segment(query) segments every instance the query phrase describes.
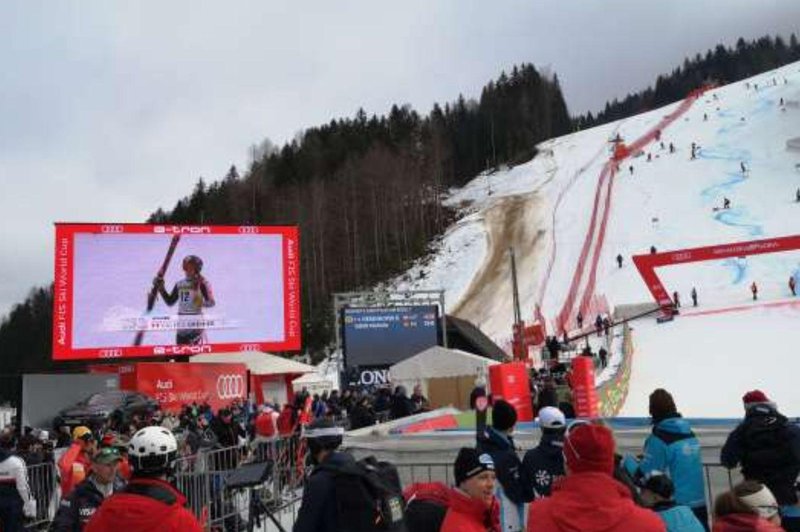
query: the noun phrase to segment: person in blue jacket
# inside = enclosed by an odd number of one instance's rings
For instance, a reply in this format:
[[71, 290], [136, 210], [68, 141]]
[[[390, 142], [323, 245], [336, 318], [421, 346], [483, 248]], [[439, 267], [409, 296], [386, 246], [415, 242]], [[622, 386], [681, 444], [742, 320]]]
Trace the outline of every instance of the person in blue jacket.
[[704, 532], [704, 528], [690, 508], [676, 503], [673, 498], [674, 492], [674, 485], [668, 476], [658, 471], [653, 471], [646, 479], [641, 491], [641, 496], [644, 504], [658, 514], [664, 523], [668, 532]]
[[644, 455], [640, 461], [631, 456], [626, 456], [624, 462], [625, 469], [635, 480], [640, 481], [655, 470], [663, 472], [671, 478], [675, 488], [674, 499], [677, 504], [688, 506], [707, 530], [708, 526], [708, 514], [705, 498], [703, 470], [700, 444], [687, 421], [678, 413], [673, 397], [665, 389], [657, 389], [649, 396], [649, 410], [652, 420], [653, 428], [644, 445]]
[[526, 480], [521, 462], [517, 454], [514, 442], [511, 435], [517, 422], [517, 413], [513, 405], [501, 399], [494, 401], [492, 408], [492, 426], [487, 428], [484, 434], [478, 436], [477, 446], [479, 453], [488, 453], [494, 462], [497, 481], [495, 494], [500, 504], [500, 516], [501, 532], [518, 532], [525, 529], [525, 505], [534, 499], [533, 487]]

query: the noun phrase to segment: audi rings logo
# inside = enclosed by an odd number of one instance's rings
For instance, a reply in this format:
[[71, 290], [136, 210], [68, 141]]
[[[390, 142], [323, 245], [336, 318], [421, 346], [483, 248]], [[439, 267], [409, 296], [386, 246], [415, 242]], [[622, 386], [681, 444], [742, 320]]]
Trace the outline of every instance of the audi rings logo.
[[243, 397], [245, 392], [244, 387], [244, 378], [240, 375], [220, 375], [217, 380], [217, 392], [219, 399], [231, 399]]
[[259, 232], [259, 227], [255, 226], [239, 226], [237, 231], [241, 234], [258, 234]]
[[101, 225], [101, 233], [108, 234], [114, 234], [123, 233], [124, 229], [122, 225]]
[[239, 351], [248, 352], [255, 351], [259, 351], [261, 345], [257, 344], [241, 344], [239, 347]]

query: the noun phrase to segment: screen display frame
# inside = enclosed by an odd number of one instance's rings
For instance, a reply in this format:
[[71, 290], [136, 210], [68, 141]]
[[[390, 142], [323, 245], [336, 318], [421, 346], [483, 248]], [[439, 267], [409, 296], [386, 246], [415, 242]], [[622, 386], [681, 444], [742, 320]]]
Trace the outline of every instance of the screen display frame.
[[[299, 230], [297, 226], [209, 225], [198, 225], [67, 223], [56, 223], [55, 230], [53, 320], [52, 353], [53, 360], [121, 359], [134, 357], [190, 355], [204, 353], [240, 351], [298, 351], [302, 348], [301, 331], [301, 311]], [[273, 235], [280, 237], [282, 271], [283, 305], [283, 336], [281, 340], [267, 339], [263, 341], [204, 343], [193, 345], [162, 344], [156, 345], [112, 345], [97, 347], [74, 347], [73, 342], [75, 322], [74, 310], [75, 296], [75, 286], [76, 236], [82, 234], [107, 235], [164, 235], [164, 253], [167, 254], [167, 245], [177, 236], [192, 235], [192, 239], [205, 235], [240, 235], [244, 236]], [[147, 265], [152, 268], [153, 278], [157, 274], [160, 264]], [[141, 303], [143, 313], [146, 302], [143, 296]], [[141, 293], [146, 293], [149, 287], [144, 285]], [[173, 262], [181, 260], [179, 255], [172, 258]]]

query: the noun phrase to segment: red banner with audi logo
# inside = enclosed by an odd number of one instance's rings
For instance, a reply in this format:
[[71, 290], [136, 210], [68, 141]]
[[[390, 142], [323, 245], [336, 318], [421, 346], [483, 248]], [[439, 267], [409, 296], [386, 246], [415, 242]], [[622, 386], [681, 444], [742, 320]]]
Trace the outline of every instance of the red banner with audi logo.
[[247, 396], [247, 370], [244, 364], [159, 363], [158, 363], [137, 363], [119, 368], [120, 388], [140, 392], [156, 399], [164, 411], [178, 411], [185, 405], [208, 403], [215, 410], [228, 406], [236, 399], [244, 400]]
[[197, 226], [130, 224], [56, 224], [53, 343], [54, 360], [101, 359], [152, 356], [164, 357], [245, 350], [274, 351], [295, 351], [301, 349], [299, 234], [296, 226]]

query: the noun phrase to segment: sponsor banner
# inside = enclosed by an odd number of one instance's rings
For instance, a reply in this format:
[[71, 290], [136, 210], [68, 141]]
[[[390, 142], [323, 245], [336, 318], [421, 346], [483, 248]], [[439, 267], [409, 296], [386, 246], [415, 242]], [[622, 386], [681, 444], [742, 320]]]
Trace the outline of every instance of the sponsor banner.
[[714, 260], [788, 251], [800, 249], [800, 234], [791, 236], [774, 238], [693, 248], [641, 255], [637, 255], [632, 257], [634, 263], [654, 299], [666, 313], [671, 313], [673, 303], [668, 291], [664, 286], [656, 272], [657, 267]]
[[104, 359], [151, 356], [165, 356], [236, 351], [295, 351], [301, 349], [301, 331], [298, 228], [291, 226], [202, 226], [123, 224], [56, 224], [53, 342], [53, 360]]
[[626, 324], [624, 332], [623, 360], [612, 379], [606, 382], [597, 388], [597, 392], [600, 414], [601, 417], [616, 417], [622, 408], [627, 397], [632, 366], [633, 346], [630, 336], [630, 332]]
[[120, 368], [120, 388], [136, 391], [146, 394], [156, 399], [164, 411], [179, 411], [182, 406], [194, 403], [200, 404], [206, 402], [216, 411], [220, 408], [229, 406], [234, 399], [246, 400], [247, 394], [247, 370], [245, 364], [154, 363], [138, 363], [127, 366], [124, 372]]

